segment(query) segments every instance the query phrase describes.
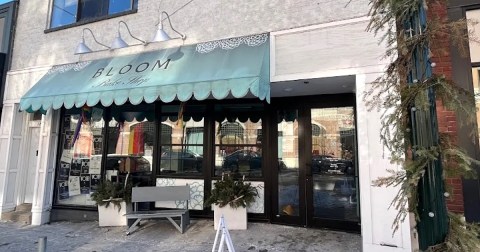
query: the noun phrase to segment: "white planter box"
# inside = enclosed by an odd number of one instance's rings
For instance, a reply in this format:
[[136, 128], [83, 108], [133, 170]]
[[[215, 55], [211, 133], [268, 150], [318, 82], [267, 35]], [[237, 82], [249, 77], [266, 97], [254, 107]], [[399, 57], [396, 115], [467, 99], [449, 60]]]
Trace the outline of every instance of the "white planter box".
[[228, 205], [221, 208], [217, 206], [219, 205], [214, 205], [214, 229], [217, 230], [219, 221], [223, 213], [226, 226], [228, 230], [247, 230], [247, 209], [242, 207], [234, 209]]
[[121, 202], [121, 208], [120, 210], [112, 203], [109, 204], [109, 207], [102, 206], [98, 206], [99, 220], [99, 226], [103, 227], [104, 226], [126, 226], [127, 224], [127, 220], [125, 216], [126, 213], [130, 213], [131, 211], [131, 203], [127, 206], [125, 202]]

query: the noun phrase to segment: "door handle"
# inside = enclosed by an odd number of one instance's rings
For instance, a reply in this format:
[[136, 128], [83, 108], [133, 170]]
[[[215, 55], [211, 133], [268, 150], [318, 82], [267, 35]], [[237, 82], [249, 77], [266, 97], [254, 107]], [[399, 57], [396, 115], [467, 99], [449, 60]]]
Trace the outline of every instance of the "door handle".
[[312, 177], [312, 163], [307, 162], [306, 164], [305, 162], [306, 169], [305, 169], [306, 171], [305, 172], [307, 180]]

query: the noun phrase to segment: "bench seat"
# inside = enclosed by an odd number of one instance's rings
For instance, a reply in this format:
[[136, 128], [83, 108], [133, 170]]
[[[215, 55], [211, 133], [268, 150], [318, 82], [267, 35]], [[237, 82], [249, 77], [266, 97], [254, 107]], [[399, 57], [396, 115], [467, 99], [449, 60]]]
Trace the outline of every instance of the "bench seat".
[[[184, 233], [190, 223], [188, 205], [188, 201], [190, 198], [190, 190], [188, 185], [186, 186], [151, 187], [134, 187], [132, 190], [132, 202], [135, 203], [134, 207], [134, 211], [125, 215], [127, 219], [135, 219], [135, 221], [127, 230], [126, 234], [129, 235], [139, 223], [142, 219], [165, 218], [169, 220], [181, 233]], [[186, 209], [171, 209], [147, 211], [137, 211], [137, 202], [157, 202], [159, 201], [186, 201]], [[176, 222], [172, 217], [180, 217], [180, 223]]]
[[182, 210], [169, 210], [149, 211], [138, 211], [130, 213], [125, 215], [128, 219], [143, 218], [147, 218], [166, 217], [178, 217], [189, 212], [186, 210], [180, 209]]

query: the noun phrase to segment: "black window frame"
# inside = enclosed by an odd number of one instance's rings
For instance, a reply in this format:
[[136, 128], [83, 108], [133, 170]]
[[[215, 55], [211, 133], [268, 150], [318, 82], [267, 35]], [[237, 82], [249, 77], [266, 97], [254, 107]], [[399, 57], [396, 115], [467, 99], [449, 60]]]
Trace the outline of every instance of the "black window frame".
[[[162, 133], [165, 128], [170, 127], [162, 122], [159, 122], [156, 131], [158, 135], [157, 144], [157, 149], [155, 154], [157, 155], [158, 163], [156, 163], [155, 178], [179, 178], [194, 179], [205, 178], [205, 167], [207, 167], [205, 162], [206, 158], [205, 152], [208, 144], [205, 140], [206, 136], [205, 133], [207, 125], [206, 122], [208, 115], [208, 105], [204, 103], [197, 103], [187, 102], [186, 107], [191, 105], [200, 107], [204, 107], [203, 113], [199, 113], [195, 112], [192, 114], [201, 114], [204, 121], [203, 127], [193, 127], [196, 129], [201, 128], [203, 136], [202, 144], [177, 144], [162, 142]], [[163, 149], [168, 148], [173, 153], [173, 147], [181, 147], [182, 151], [182, 156], [187, 150], [182, 148], [187, 146], [200, 146], [203, 148], [203, 152], [197, 154], [201, 154], [202, 158], [201, 164], [202, 168], [202, 171], [197, 173], [167, 173], [169, 172], [161, 173], [162, 161]], [[179, 113], [175, 113], [163, 111], [164, 107], [171, 106], [182, 106], [178, 103], [160, 103], [158, 108], [160, 108], [156, 114], [156, 119], [166, 116], [176, 117]], [[185, 136], [188, 134], [185, 132]], [[171, 159], [165, 159], [169, 161]]]
[[[236, 115], [233, 117], [237, 118], [241, 116], [245, 116], [245, 112], [233, 112], [223, 109], [230, 107], [235, 108], [236, 106], [240, 107], [249, 106], [255, 106], [261, 111], [248, 111], [247, 113], [249, 120], [251, 115], [255, 115], [258, 120], [256, 123], [260, 122], [261, 127], [260, 132], [265, 131], [265, 117], [266, 107], [264, 103], [260, 102], [244, 103], [224, 102], [214, 104], [212, 111], [215, 111], [215, 116], [211, 119], [215, 121], [214, 124], [218, 123], [219, 131], [221, 132], [224, 123], [235, 124], [241, 125], [237, 120], [228, 119], [228, 115]], [[217, 142], [215, 134], [211, 135], [212, 143], [213, 158], [215, 161], [215, 155], [217, 148], [224, 149], [232, 148], [236, 150], [229, 154], [237, 152], [250, 152], [252, 148], [257, 148], [261, 150], [260, 163], [260, 175], [255, 176], [251, 175], [245, 176], [249, 181], [264, 181], [266, 168], [265, 169], [266, 160], [264, 156], [265, 144], [263, 140], [259, 143], [258, 129], [256, 129], [257, 135], [256, 143], [231, 143]], [[221, 167], [219, 167], [214, 163], [212, 164], [211, 169], [212, 178], [220, 178], [222, 175], [216, 174], [218, 170], [222, 173], [229, 173], [228, 167], [224, 167], [226, 160], [224, 159]], [[238, 171], [230, 173], [235, 176], [239, 176], [243, 177]], [[221, 122], [217, 119], [220, 114], [220, 118], [225, 118]], [[216, 111], [218, 107], [221, 111]], [[244, 132], [240, 135], [248, 134]]]
[[54, 3], [57, 0], [53, 0], [52, 3], [48, 28], [43, 32], [46, 33], [52, 32], [54, 31], [61, 30], [82, 25], [99, 21], [114, 18], [121, 16], [130, 14], [137, 13], [138, 9], [138, 0], [131, 0], [132, 6], [130, 10], [123, 11], [111, 14], [108, 13], [110, 0], [102, 0], [107, 2], [106, 7], [107, 12], [106, 15], [101, 15], [101, 16], [83, 19], [81, 17], [82, 7], [81, 9], [81, 4], [83, 0], [77, 0], [77, 10], [75, 19], [76, 21], [72, 23], [58, 26], [52, 27], [53, 15], [55, 6]]
[[[11, 60], [14, 41], [14, 29], [16, 25], [16, 20], [18, 5], [18, 1], [10, 2], [1, 5], [0, 12], [0, 18], [5, 18], [4, 28], [3, 33], [3, 40], [1, 44], [0, 53], [0, 99], [3, 100], [5, 91], [6, 79], [7, 71], [10, 70]], [[0, 115], [3, 108], [3, 104], [0, 104]]]
[[[157, 178], [194, 179], [199, 179], [204, 181], [205, 198], [208, 197], [211, 187], [211, 182], [222, 178], [213, 174], [214, 161], [215, 135], [215, 114], [213, 110], [215, 105], [222, 105], [220, 104], [230, 105], [257, 104], [265, 110], [267, 105], [265, 101], [258, 101], [255, 99], [243, 99], [234, 101], [229, 100], [199, 101], [188, 101], [187, 105], [205, 106], [206, 110], [203, 115], [204, 120], [203, 149], [204, 147], [203, 170], [201, 174], [181, 174], [177, 175], [167, 174], [160, 174], [158, 171], [160, 167], [161, 157], [161, 146], [160, 142], [161, 122], [160, 118], [163, 106], [180, 105], [180, 102], [176, 101], [169, 103], [164, 103], [159, 101], [153, 102], [155, 117], [154, 121], [156, 125], [155, 129], [154, 152], [152, 166], [152, 178], [150, 186], [155, 186]], [[109, 135], [108, 128], [108, 122], [112, 115], [112, 106], [106, 107], [99, 105], [104, 110], [103, 117], [105, 124], [103, 132], [104, 137], [101, 170], [102, 180], [105, 178], [108, 152], [108, 140]], [[52, 207], [56, 209], [64, 209], [87, 210], [87, 211], [96, 210], [96, 206], [84, 205], [69, 205], [58, 203], [58, 186], [54, 184]], [[57, 179], [60, 162], [61, 144], [57, 145], [57, 156], [55, 165], [54, 178], [55, 184]], [[262, 176], [248, 177], [248, 181], [257, 181], [267, 184], [267, 173], [263, 166]], [[60, 113], [62, 119], [58, 125], [58, 132], [61, 132], [63, 125], [63, 118], [68, 110], [62, 107]], [[209, 206], [201, 210], [194, 210], [201, 216], [207, 216], [211, 214]], [[266, 115], [262, 114], [260, 118], [262, 122], [262, 135], [266, 135]], [[266, 210], [261, 214], [248, 214], [257, 217], [261, 219], [265, 218], [266, 214]], [[262, 154], [262, 164], [266, 164], [267, 156]], [[262, 141], [261, 145], [262, 150], [266, 148], [266, 142]], [[58, 143], [62, 141], [62, 134], [59, 134], [57, 139]], [[132, 105], [127, 102], [123, 105]]]

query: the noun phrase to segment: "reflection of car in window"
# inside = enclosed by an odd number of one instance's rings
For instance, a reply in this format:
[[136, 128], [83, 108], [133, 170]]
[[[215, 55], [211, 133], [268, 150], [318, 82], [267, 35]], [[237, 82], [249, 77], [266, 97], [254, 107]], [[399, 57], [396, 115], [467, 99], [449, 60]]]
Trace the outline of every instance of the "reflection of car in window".
[[237, 172], [240, 167], [247, 167], [251, 170], [260, 170], [262, 166], [262, 157], [260, 153], [254, 151], [246, 150], [238, 150], [226, 156], [224, 160], [222, 165], [223, 169], [229, 170], [233, 172]]
[[[260, 152], [249, 150], [242, 150], [237, 150], [224, 157], [222, 164], [223, 171], [238, 173], [245, 175], [257, 177], [262, 176], [262, 156]], [[278, 170], [287, 170], [288, 168], [285, 163], [282, 159], [278, 159]], [[215, 175], [221, 175], [219, 173]]]
[[134, 186], [144, 186], [149, 185], [151, 179], [152, 163], [152, 156], [140, 156], [124, 154], [108, 154], [106, 162], [106, 173], [107, 179], [114, 181], [120, 182], [124, 182], [126, 178], [127, 174], [131, 174], [129, 176]]
[[147, 173], [151, 171], [151, 162], [152, 164], [151, 156], [139, 156], [119, 154], [108, 154], [107, 159], [107, 166], [106, 166], [108, 170], [117, 170], [122, 173], [126, 173], [128, 172], [133, 173], [142, 172]]
[[202, 172], [202, 167], [203, 157], [199, 154], [189, 150], [170, 150], [162, 153], [161, 158], [161, 172], [170, 173], [196, 172]]

